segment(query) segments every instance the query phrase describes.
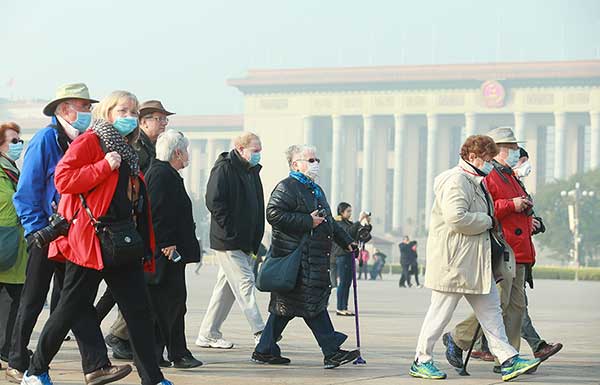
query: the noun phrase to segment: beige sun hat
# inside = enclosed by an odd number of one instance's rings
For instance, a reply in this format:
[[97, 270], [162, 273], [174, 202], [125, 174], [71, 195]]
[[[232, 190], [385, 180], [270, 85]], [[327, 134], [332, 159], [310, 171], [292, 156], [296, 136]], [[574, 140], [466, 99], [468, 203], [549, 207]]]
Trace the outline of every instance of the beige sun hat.
[[49, 116], [53, 116], [55, 112], [57, 106], [62, 102], [69, 99], [80, 99], [89, 101], [91, 103], [98, 103], [98, 101], [90, 98], [88, 87], [83, 83], [75, 83], [71, 84], [66, 84], [59, 87], [56, 92], [55, 98], [46, 105], [43, 110], [44, 115]]
[[512, 127], [498, 127], [488, 132], [486, 135], [492, 138], [496, 144], [500, 144], [507, 143], [505, 144], [518, 143], [526, 143], [523, 141], [518, 141], [513, 131]]

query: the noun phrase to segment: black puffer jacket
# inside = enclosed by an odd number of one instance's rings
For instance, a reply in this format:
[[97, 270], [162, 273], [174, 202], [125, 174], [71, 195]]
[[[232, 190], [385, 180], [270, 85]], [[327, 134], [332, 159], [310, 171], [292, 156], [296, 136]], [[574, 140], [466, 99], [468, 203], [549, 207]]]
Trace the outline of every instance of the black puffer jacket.
[[[296, 286], [290, 293], [272, 293], [269, 307], [269, 311], [277, 315], [311, 318], [326, 310], [331, 291], [329, 271], [329, 261], [333, 241], [345, 248], [352, 242], [352, 238], [334, 221], [325, 196], [317, 200], [310, 188], [289, 176], [277, 185], [270, 198], [267, 208], [267, 220], [272, 226], [272, 256], [276, 258], [290, 254], [296, 249], [305, 234], [309, 234], [304, 246], [299, 274]], [[327, 211], [326, 221], [313, 230], [310, 213], [323, 208]]]

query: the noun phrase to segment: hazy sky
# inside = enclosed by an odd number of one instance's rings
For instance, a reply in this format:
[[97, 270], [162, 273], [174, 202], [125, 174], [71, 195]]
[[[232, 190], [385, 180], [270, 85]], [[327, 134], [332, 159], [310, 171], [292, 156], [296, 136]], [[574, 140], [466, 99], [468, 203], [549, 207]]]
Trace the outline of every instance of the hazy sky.
[[[237, 113], [242, 111], [242, 96], [237, 90], [225, 84], [227, 78], [241, 76], [250, 68], [270, 68], [328, 66], [345, 66], [547, 60], [600, 59], [600, 0], [440, 0], [436, 1], [318, 0], [209, 0], [186, 1], [178, 0], [0, 0], [0, 97], [31, 98], [51, 98], [57, 85], [68, 82], [83, 81], [89, 85], [94, 97], [101, 97], [116, 89], [125, 89], [136, 93], [140, 99], [160, 98], [168, 108], [184, 114], [208, 114]], [[15, 85], [10, 90], [7, 84], [13, 77]]]

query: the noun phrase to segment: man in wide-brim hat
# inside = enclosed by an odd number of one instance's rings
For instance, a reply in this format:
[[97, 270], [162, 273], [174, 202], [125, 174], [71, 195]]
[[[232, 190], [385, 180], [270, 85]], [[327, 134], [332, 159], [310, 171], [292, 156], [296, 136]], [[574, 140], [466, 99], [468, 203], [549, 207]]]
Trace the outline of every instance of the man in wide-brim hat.
[[140, 168], [145, 173], [151, 165], [152, 160], [156, 158], [156, 153], [155, 146], [159, 135], [165, 131], [169, 121], [168, 117], [175, 114], [165, 109], [159, 100], [149, 100], [144, 102], [140, 106], [139, 114], [140, 128], [140, 139], [133, 145], [140, 158]]
[[[54, 282], [61, 286], [64, 275], [65, 265], [48, 259], [48, 239], [40, 243], [39, 231], [49, 225], [49, 219], [58, 203], [60, 197], [55, 187], [53, 174], [56, 166], [73, 140], [91, 125], [91, 104], [98, 102], [90, 97], [87, 86], [82, 83], [64, 85], [58, 88], [55, 96], [43, 109], [44, 115], [52, 117], [51, 123], [36, 133], [30, 142], [25, 153], [21, 175], [13, 201], [27, 240], [29, 259], [26, 272], [26, 278], [14, 329], [9, 356], [9, 367], [6, 372], [7, 381], [20, 384], [30, 364], [30, 357], [27, 347], [34, 327], [45, 302], [52, 275], [57, 273], [57, 278]], [[123, 377], [132, 370], [129, 366], [117, 367], [110, 365], [103, 340], [89, 332], [95, 330], [87, 323], [98, 321], [81, 319], [73, 327], [81, 354], [86, 383], [96, 381], [100, 378], [107, 383]], [[36, 383], [37, 376], [31, 374], [23, 383]]]

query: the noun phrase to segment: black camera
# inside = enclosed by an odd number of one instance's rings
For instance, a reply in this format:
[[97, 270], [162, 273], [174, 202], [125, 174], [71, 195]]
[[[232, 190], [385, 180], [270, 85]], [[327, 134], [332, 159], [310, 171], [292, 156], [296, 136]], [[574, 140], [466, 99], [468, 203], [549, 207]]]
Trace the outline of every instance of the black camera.
[[546, 229], [546, 228], [541, 217], [537, 216], [534, 216], [534, 217], [540, 224], [540, 226], [536, 229], [533, 231], [532, 235], [540, 234], [541, 233], [545, 233]]
[[65, 219], [64, 217], [57, 213], [54, 213], [49, 219], [49, 225], [36, 232], [32, 236], [32, 242], [37, 248], [42, 248], [48, 245], [48, 244], [61, 236], [67, 236], [70, 226], [70, 222]]
[[369, 242], [372, 238], [371, 233], [372, 229], [372, 225], [365, 225], [367, 226], [362, 226], [358, 229], [357, 234], [358, 241], [365, 243]]

